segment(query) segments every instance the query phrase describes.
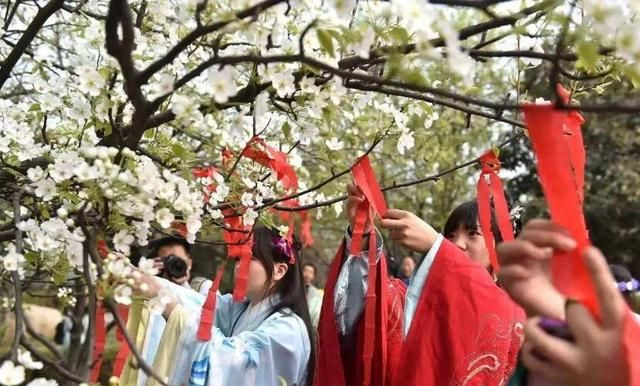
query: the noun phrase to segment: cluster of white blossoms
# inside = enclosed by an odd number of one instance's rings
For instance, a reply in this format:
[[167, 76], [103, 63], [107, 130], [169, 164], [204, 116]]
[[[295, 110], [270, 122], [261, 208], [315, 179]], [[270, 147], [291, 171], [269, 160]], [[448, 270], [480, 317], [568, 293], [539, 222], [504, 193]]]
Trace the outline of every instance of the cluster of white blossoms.
[[[441, 115], [430, 103], [356, 88], [354, 74], [409, 81], [404, 75], [415, 75], [423, 85], [465, 93], [477, 72], [463, 42], [459, 40], [458, 27], [475, 16], [423, 1], [294, 0], [267, 8], [254, 18], [233, 21], [232, 14], [258, 3], [252, 0], [228, 0], [209, 2], [200, 15], [203, 25], [228, 19], [228, 25], [197, 40], [155, 73], [141, 89], [147, 101], [160, 100], [136, 149], [100, 146], [111, 135], [129, 133], [134, 109], [126, 94], [120, 66], [105, 50], [104, 21], [95, 15], [106, 15], [109, 0], [88, 0], [80, 12], [56, 12], [47, 22], [57, 28], [43, 28], [15, 69], [18, 74], [6, 81], [1, 92], [13, 95], [0, 101], [0, 154], [4, 173], [12, 173], [32, 200], [18, 226], [24, 235], [24, 249], [18, 252], [13, 242], [0, 247], [1, 271], [23, 274], [31, 262], [47, 272], [62, 268], [82, 270], [85, 235], [77, 216], [85, 211], [87, 224], [101, 223], [101, 234], [92, 236], [108, 240], [114, 250], [128, 256], [133, 245], [147, 246], [153, 231], [172, 227], [177, 220], [185, 225], [187, 241], [194, 242], [203, 227], [218, 227], [223, 216], [222, 208], [231, 202], [248, 226], [258, 220], [264, 202], [288, 194], [265, 167], [245, 159], [237, 164], [231, 177], [228, 172], [250, 140], [257, 135], [287, 155], [299, 178], [299, 190], [303, 190], [346, 168], [382, 133], [394, 152], [406, 156], [429, 134]], [[132, 57], [139, 72], [160, 59], [197, 28], [195, 16], [198, 0], [157, 0], [149, 3], [140, 27], [134, 28], [135, 46]], [[593, 26], [593, 32], [585, 31], [584, 39], [598, 39], [615, 47], [620, 56], [636, 64], [640, 58], [638, 24], [622, 22], [637, 9], [637, 3], [590, 1], [583, 2], [585, 26]], [[391, 60], [386, 65], [343, 69], [339, 64], [346, 59], [368, 60], [373, 50], [385, 46], [402, 46], [413, 43], [415, 47], [400, 60]], [[26, 29], [38, 7], [19, 6], [11, 30]], [[299, 197], [301, 206], [335, 198], [336, 191], [315, 191]], [[125, 279], [115, 291], [117, 299], [126, 303], [131, 295], [131, 285]], [[218, 168], [210, 177], [192, 177], [192, 168], [208, 165]], [[411, 157], [391, 157], [397, 170], [415, 167]], [[495, 87], [475, 87], [474, 97], [491, 97]], [[316, 66], [293, 59], [303, 48], [305, 57], [323, 64]], [[14, 47], [1, 39], [0, 57], [6, 57]], [[513, 7], [531, 6], [532, 1], [510, 2]], [[130, 0], [132, 10], [139, 11], [141, 0]], [[433, 47], [430, 42], [442, 37], [442, 47]], [[201, 70], [200, 65], [211, 59], [215, 63]], [[128, 269], [113, 262], [116, 273]], [[497, 79], [504, 68], [492, 68]], [[337, 203], [333, 208], [338, 216], [343, 208]], [[230, 160], [220, 160], [225, 151], [231, 154]], [[562, 24], [545, 18], [541, 22]], [[190, 75], [190, 82], [179, 82]]]
[[[5, 360], [0, 367], [0, 384], [7, 386], [15, 386], [23, 384], [25, 381], [26, 370], [39, 370], [43, 369], [43, 363], [33, 359], [30, 352], [18, 349], [16, 363], [10, 360]], [[50, 380], [43, 378], [36, 378], [25, 385], [27, 386], [56, 386], [59, 384], [54, 380]]]
[[640, 24], [636, 21], [638, 13], [640, 12], [640, 2], [636, 1], [628, 1], [618, 0], [608, 1], [586, 0], [581, 3], [584, 11], [584, 19], [583, 26], [590, 40], [604, 47], [613, 48], [618, 56], [635, 69], [636, 73], [640, 74], [640, 38]]

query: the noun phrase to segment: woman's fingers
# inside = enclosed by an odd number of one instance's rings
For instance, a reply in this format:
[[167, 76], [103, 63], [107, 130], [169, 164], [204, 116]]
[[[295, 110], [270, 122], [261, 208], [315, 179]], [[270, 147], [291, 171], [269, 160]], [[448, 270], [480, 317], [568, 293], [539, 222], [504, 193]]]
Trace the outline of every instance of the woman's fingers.
[[359, 198], [363, 197], [363, 194], [359, 187], [352, 183], [348, 183], [347, 186], [347, 192], [349, 196], [354, 196]]
[[497, 249], [498, 258], [501, 265], [507, 265], [515, 263], [522, 263], [526, 261], [526, 259], [547, 260], [552, 257], [552, 250], [546, 248], [542, 248], [527, 240], [523, 239], [518, 239], [516, 240], [498, 244]]
[[570, 236], [557, 230], [539, 229], [533, 228], [524, 230], [520, 236], [521, 239], [529, 241], [539, 247], [549, 247], [558, 250], [567, 252], [576, 248], [577, 244]]
[[569, 342], [557, 337], [551, 335], [538, 326], [539, 319], [535, 318], [529, 320], [525, 328], [525, 339], [531, 347], [530, 356], [539, 361], [553, 364], [558, 367], [565, 368], [573, 366], [578, 359], [578, 354], [573, 345]]
[[610, 271], [605, 258], [597, 248], [590, 247], [585, 250], [584, 255], [586, 264], [594, 284], [602, 317], [602, 323], [605, 328], [616, 328], [621, 325], [624, 315], [626, 309], [626, 305], [616, 286], [614, 285], [615, 281]]

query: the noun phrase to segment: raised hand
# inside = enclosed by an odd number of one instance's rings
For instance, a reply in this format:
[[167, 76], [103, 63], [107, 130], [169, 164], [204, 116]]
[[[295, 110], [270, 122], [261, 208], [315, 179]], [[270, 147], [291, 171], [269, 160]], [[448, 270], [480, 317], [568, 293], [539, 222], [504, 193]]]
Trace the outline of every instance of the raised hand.
[[389, 230], [389, 238], [399, 245], [410, 250], [423, 254], [429, 251], [438, 237], [438, 233], [428, 224], [411, 212], [395, 209], [389, 209], [381, 223], [382, 227]]
[[533, 220], [527, 223], [517, 240], [498, 244], [497, 251], [501, 269], [498, 275], [499, 284], [509, 293], [512, 298], [526, 310], [529, 315], [542, 315], [558, 319], [564, 319], [564, 307], [565, 299], [553, 286], [550, 279], [550, 262], [554, 250], [567, 252], [576, 247], [575, 241], [569, 237], [567, 231], [547, 220]]
[[575, 341], [571, 342], [557, 338], [548, 334], [533, 321], [527, 324], [525, 331], [525, 341], [522, 351], [522, 360], [526, 367], [532, 372], [543, 376], [555, 384], [566, 386], [616, 386], [629, 385], [629, 370], [622, 342], [624, 322], [636, 323], [632, 320], [625, 320], [628, 310], [622, 297], [615, 285], [605, 259], [597, 248], [588, 248], [585, 253], [584, 257], [595, 286], [602, 318], [601, 322], [596, 320], [585, 307], [577, 303], [571, 303], [567, 308], [567, 323]]

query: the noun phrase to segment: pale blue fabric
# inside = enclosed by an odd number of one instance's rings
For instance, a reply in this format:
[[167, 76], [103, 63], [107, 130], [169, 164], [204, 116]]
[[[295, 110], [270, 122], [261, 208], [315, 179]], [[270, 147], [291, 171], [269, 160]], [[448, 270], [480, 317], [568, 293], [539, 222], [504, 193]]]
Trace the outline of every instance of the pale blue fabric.
[[443, 235], [439, 234], [432, 247], [422, 260], [417, 270], [415, 270], [411, 277], [406, 296], [404, 320], [404, 336], [408, 336], [409, 329], [412, 321], [421, 295], [429, 273], [443, 240]]
[[[364, 300], [368, 287], [368, 244], [365, 239], [362, 246], [363, 248], [359, 256], [349, 255], [342, 266], [336, 282], [334, 293], [334, 310], [337, 326], [340, 334], [344, 336], [352, 334], [355, 325], [361, 316], [364, 306]], [[382, 255], [382, 237], [376, 229], [377, 260]], [[351, 238], [348, 228], [345, 234], [345, 254], [349, 254], [351, 243]]]
[[[212, 328], [212, 339], [206, 342], [198, 341], [197, 336], [200, 314], [187, 314], [178, 346], [174, 355], [175, 365], [169, 376], [169, 384], [182, 384], [216, 386], [231, 386], [250, 385], [263, 386], [282, 385], [284, 380], [287, 386], [304, 385], [307, 375], [307, 366], [310, 354], [310, 342], [306, 327], [301, 318], [287, 310], [280, 311], [269, 315], [276, 298], [271, 297], [254, 306], [250, 306], [248, 302], [234, 303], [230, 294], [224, 295], [218, 294], [215, 327]], [[188, 313], [187, 309], [179, 306], [172, 313]]]

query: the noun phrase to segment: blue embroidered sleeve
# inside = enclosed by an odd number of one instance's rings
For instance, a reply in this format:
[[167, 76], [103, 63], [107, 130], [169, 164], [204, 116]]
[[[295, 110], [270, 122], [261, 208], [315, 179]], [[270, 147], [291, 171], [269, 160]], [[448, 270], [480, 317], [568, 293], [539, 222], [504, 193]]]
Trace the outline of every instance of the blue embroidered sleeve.
[[219, 329], [214, 326], [212, 339], [207, 342], [197, 342], [197, 320], [188, 322], [182, 337], [182, 344], [189, 348], [185, 353], [191, 358], [177, 358], [179, 364], [170, 380], [170, 384], [186, 384], [197, 386], [212, 386], [217, 385], [232, 386], [249, 385], [266, 386], [281, 384], [279, 378], [284, 379], [288, 385], [302, 385], [305, 379], [310, 351], [310, 343], [306, 328], [302, 320], [294, 314], [275, 313], [268, 318], [255, 330], [242, 332], [235, 336], [228, 337]]

